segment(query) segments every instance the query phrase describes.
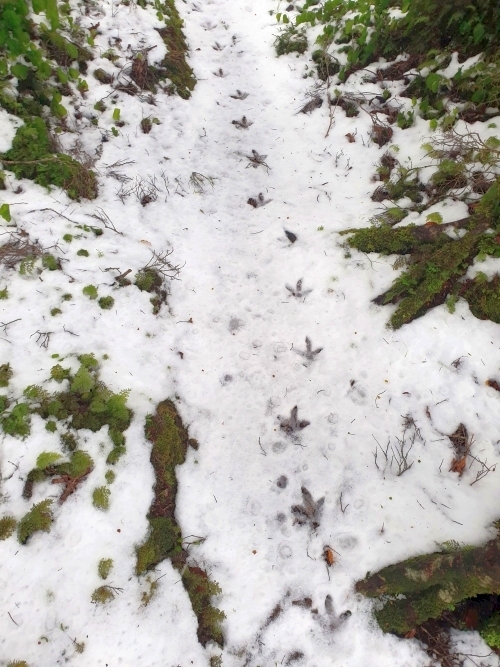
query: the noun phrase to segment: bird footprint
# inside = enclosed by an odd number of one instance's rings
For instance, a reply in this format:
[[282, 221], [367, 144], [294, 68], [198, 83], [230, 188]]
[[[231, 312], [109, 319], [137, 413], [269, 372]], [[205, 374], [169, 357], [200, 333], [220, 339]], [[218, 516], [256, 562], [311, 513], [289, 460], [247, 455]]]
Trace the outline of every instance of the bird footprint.
[[305, 339], [306, 346], [306, 350], [304, 351], [296, 349], [294, 351], [301, 356], [306, 359], [308, 363], [304, 363], [305, 367], [311, 363], [315, 360], [316, 355], [320, 353], [323, 348], [317, 348], [316, 350], [312, 350], [312, 344], [310, 339], [307, 336]]
[[233, 125], [234, 125], [239, 129], [248, 129], [252, 124], [253, 126], [253, 122], [247, 120], [246, 116], [242, 116], [241, 120], [235, 120], [231, 121]]
[[288, 285], [289, 284], [285, 285], [286, 289], [291, 293], [291, 295], [297, 298], [302, 298], [306, 296], [313, 291], [312, 289], [304, 290], [302, 288], [303, 279], [299, 279], [296, 284], [295, 288]]
[[251, 205], [252, 207], [257, 208], [264, 206], [272, 201], [272, 199], [265, 199], [263, 194], [261, 193], [256, 197], [258, 198], [250, 197], [247, 201], [247, 203]]
[[298, 420], [297, 416], [298, 412], [298, 407], [294, 406], [291, 411], [290, 418], [278, 417], [280, 424], [280, 429], [288, 435], [294, 434], [297, 430], [298, 431], [302, 430], [310, 424], [310, 422], [305, 420]]
[[247, 98], [249, 94], [248, 93], [238, 90], [235, 92], [237, 93], [229, 96], [234, 99], [243, 100]]
[[314, 501], [313, 496], [306, 487], [302, 486], [301, 489], [303, 501], [303, 505], [296, 505], [292, 506], [291, 510], [294, 517], [294, 524], [302, 525], [309, 524], [312, 530], [316, 530], [320, 524], [320, 519], [325, 498], [323, 497], [316, 501]]

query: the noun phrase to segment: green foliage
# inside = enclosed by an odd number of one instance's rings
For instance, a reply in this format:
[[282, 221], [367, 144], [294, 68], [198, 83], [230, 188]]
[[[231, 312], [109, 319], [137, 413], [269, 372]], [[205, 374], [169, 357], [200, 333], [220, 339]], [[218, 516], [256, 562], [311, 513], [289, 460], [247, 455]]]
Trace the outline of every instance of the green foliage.
[[98, 292], [97, 288], [93, 285], [88, 285], [84, 287], [82, 291], [84, 295], [88, 296], [89, 298], [93, 300], [97, 299], [98, 293]]
[[4, 364], [0, 365], [0, 387], [7, 387], [13, 374], [12, 370], [9, 362]]
[[3, 414], [0, 418], [1, 426], [5, 434], [21, 437], [26, 437], [30, 432], [30, 424], [29, 407], [27, 403], [18, 403], [7, 414]]
[[198, 619], [198, 637], [201, 644], [205, 646], [208, 642], [213, 641], [221, 645], [223, 644], [223, 637], [221, 625], [225, 617], [225, 613], [211, 605], [212, 598], [221, 594], [221, 589], [217, 582], [210, 580], [205, 572], [197, 567], [188, 567], [183, 569], [182, 576], [183, 583], [189, 596], [193, 609]]
[[53, 433], [57, 431], [57, 426], [56, 422], [52, 420], [48, 420], [45, 425], [45, 429], [48, 431]]
[[114, 591], [108, 586], [104, 585], [99, 587], [93, 591], [91, 598], [91, 602], [94, 604], [99, 604], [104, 605], [112, 601], [115, 597]]
[[479, 627], [479, 633], [486, 643], [493, 649], [500, 650], [500, 613], [497, 612]]
[[[276, 52], [278, 57], [287, 54], [294, 52], [302, 54], [307, 50], [308, 42], [305, 31], [294, 27], [293, 25], [289, 25], [280, 32], [276, 38], [274, 44]], [[323, 69], [325, 66], [323, 63]]]
[[8, 291], [8, 290], [9, 289], [5, 288], [1, 290], [0, 291], [0, 300], [5, 300], [9, 298]]
[[92, 495], [92, 502], [95, 508], [105, 511], [109, 510], [109, 498], [111, 493], [109, 489], [104, 486], [95, 488]]
[[36, 257], [28, 257], [20, 262], [19, 272], [21, 276], [32, 275], [35, 265]]
[[53, 515], [51, 507], [53, 500], [47, 499], [37, 504], [33, 505], [31, 509], [20, 521], [18, 525], [18, 539], [21, 544], [26, 544], [33, 534], [40, 531], [49, 532], [53, 521]]
[[73, 239], [73, 237], [72, 235], [68, 233], [63, 236], [63, 240], [67, 242], [67, 243], [71, 243]]
[[88, 251], [84, 249], [81, 249], [76, 252], [77, 256], [89, 257], [89, 253]]
[[8, 539], [14, 532], [16, 528], [17, 522], [13, 516], [7, 516], [0, 518], [0, 541]]
[[82, 366], [88, 369], [97, 369], [98, 365], [98, 362], [93, 353], [88, 354], [83, 354], [78, 357], [78, 359]]
[[11, 220], [10, 207], [8, 204], [4, 203], [4, 204], [0, 205], [0, 217], [2, 217], [6, 222], [10, 222]]
[[101, 559], [98, 564], [98, 572], [100, 579], [106, 580], [110, 573], [112, 569], [113, 565], [113, 559], [107, 558], [109, 559]]
[[17, 178], [28, 178], [40, 185], [48, 188], [52, 185], [65, 189], [70, 198], [78, 200], [83, 198], [94, 199], [97, 195], [97, 184], [94, 172], [89, 170], [69, 156], [54, 151], [45, 123], [42, 118], [33, 118], [18, 128], [10, 150], [0, 156], [2, 163], [15, 174]]
[[70, 376], [70, 370], [63, 368], [59, 363], [51, 368], [50, 374], [52, 379], [59, 383], [63, 382], [66, 378], [67, 380]]
[[158, 284], [161, 286], [162, 282], [162, 279], [159, 273], [153, 269], [141, 269], [136, 275], [134, 283], [141, 291], [145, 291], [151, 293]]
[[54, 465], [56, 462], [62, 458], [61, 455], [55, 452], [43, 452], [37, 457], [36, 464], [36, 469], [43, 470]]
[[77, 448], [78, 444], [75, 435], [69, 432], [61, 434], [61, 442], [64, 450], [72, 452]]
[[114, 304], [114, 298], [110, 296], [105, 296], [107, 297], [101, 297], [98, 301], [100, 308], [104, 310], [108, 310], [112, 308]]
[[72, 294], [68, 293], [66, 293], [62, 295], [62, 300], [64, 301], [68, 301], [72, 300], [73, 297]]
[[57, 308], [52, 308], [50, 312], [51, 316], [56, 316], [62, 314], [62, 310], [61, 309], [56, 307]]

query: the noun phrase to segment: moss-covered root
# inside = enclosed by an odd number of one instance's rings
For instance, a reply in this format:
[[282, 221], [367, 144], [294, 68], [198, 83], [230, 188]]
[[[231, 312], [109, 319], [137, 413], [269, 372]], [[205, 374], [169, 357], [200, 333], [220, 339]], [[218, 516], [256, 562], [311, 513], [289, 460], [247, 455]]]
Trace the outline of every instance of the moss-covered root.
[[183, 22], [176, 8], [174, 0], [163, 0], [162, 9], [165, 15], [166, 27], [158, 30], [167, 48], [167, 54], [162, 63], [167, 75], [171, 82], [171, 92], [177, 94], [184, 99], [189, 99], [196, 84], [196, 79], [192, 69], [187, 62], [186, 57], [188, 50], [188, 46], [183, 31]]
[[221, 591], [217, 583], [209, 579], [207, 574], [199, 568], [187, 565], [187, 553], [182, 547], [181, 531], [175, 517], [175, 506], [177, 489], [176, 466], [184, 463], [188, 446], [198, 447], [196, 441], [189, 439], [188, 433], [172, 401], [166, 400], [159, 404], [155, 414], [147, 417], [145, 429], [147, 439], [152, 443], [151, 460], [155, 474], [154, 498], [148, 514], [149, 530], [147, 538], [136, 550], [136, 574], [140, 575], [153, 568], [165, 559], [170, 559], [173, 565], [181, 574], [182, 580], [198, 620], [198, 639], [203, 646], [212, 640], [222, 646], [223, 640], [221, 624], [226, 615], [211, 605], [212, 597], [219, 595]]
[[[438, 553], [412, 558], [384, 569], [373, 575], [368, 576], [356, 585], [357, 591], [371, 597], [380, 597], [385, 601], [384, 607], [375, 613], [378, 622], [382, 630], [403, 635], [429, 619], [439, 618], [443, 611], [452, 610], [463, 600], [482, 594], [495, 594], [500, 592], [500, 538], [495, 538], [482, 547], [466, 548], [449, 553]], [[386, 596], [391, 596], [386, 602]]]

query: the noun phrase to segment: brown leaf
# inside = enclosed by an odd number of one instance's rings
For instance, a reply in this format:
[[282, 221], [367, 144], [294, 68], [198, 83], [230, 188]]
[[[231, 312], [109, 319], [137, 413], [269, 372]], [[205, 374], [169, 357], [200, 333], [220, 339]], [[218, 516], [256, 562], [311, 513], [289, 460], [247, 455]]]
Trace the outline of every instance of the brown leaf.
[[462, 458], [458, 459], [454, 459], [450, 468], [450, 471], [459, 473], [458, 474], [460, 478], [461, 477], [465, 468], [467, 456], [463, 456]]

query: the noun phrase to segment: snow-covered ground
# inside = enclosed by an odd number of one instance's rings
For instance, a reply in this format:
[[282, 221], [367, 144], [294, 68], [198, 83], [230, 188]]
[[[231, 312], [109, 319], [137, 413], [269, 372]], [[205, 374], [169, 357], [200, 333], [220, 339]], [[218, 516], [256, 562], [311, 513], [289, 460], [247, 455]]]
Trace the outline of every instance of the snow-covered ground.
[[[9, 299], [0, 301], [2, 323], [14, 321], [1, 336], [0, 363], [10, 362], [14, 372], [9, 391], [13, 397], [48, 378], [55, 353], [77, 368], [76, 355], [92, 351], [101, 362], [101, 379], [115, 391], [129, 388], [134, 418], [127, 435], [127, 452], [117, 465], [109, 513], [92, 507], [92, 489], [104, 483], [103, 433], [87, 433], [85, 447], [97, 464], [87, 481], [58, 509], [51, 533], [37, 533], [25, 547], [13, 537], [0, 543], [2, 610], [0, 617], [0, 665], [16, 659], [37, 667], [59, 665], [168, 667], [207, 666], [211, 655], [221, 655], [224, 666], [299, 664], [318, 667], [421, 667], [430, 661], [417, 642], [383, 634], [373, 620], [371, 603], [354, 592], [354, 582], [388, 564], [436, 549], [441, 542], [480, 543], [492, 535], [491, 521], [497, 517], [497, 472], [474, 484], [477, 463], [460, 478], [449, 469], [453, 456], [449, 435], [463, 422], [474, 437], [476, 455], [492, 464], [500, 458], [499, 394], [484, 383], [500, 374], [498, 324], [476, 320], [462, 301], [453, 315], [443, 306], [396, 332], [386, 329], [391, 307], [379, 308], [370, 301], [394, 280], [393, 259], [345, 252], [338, 231], [365, 225], [380, 206], [370, 200], [373, 173], [382, 151], [368, 141], [371, 122], [366, 114], [350, 119], [338, 108], [328, 138], [329, 111], [326, 104], [309, 114], [298, 113], [312, 79], [304, 79], [306, 56], [276, 58], [273, 43], [277, 30], [270, 0], [178, 2], [191, 48], [190, 57], [198, 82], [190, 101], [157, 94], [156, 107], [120, 92], [116, 104], [126, 125], [106, 143], [96, 164], [101, 191], [97, 201], [78, 204], [24, 180], [20, 194], [12, 175], [3, 196], [19, 229], [63, 259], [63, 270], [25, 276], [3, 268], [0, 289], [8, 287]], [[191, 436], [201, 443], [178, 471], [177, 517], [184, 535], [206, 538], [190, 550], [191, 562], [205, 568], [224, 591], [216, 603], [226, 613], [224, 650], [198, 645], [195, 618], [178, 574], [166, 560], [157, 568], [158, 592], [147, 608], [140, 604], [145, 583], [134, 575], [135, 546], [145, 538], [154, 481], [143, 422], [159, 401], [174, 396]], [[35, 501], [58, 496], [49, 484], [38, 485], [31, 502], [22, 499], [23, 481], [42, 450], [59, 451], [58, 438], [33, 417], [33, 433], [25, 440], [1, 436], [2, 514], [24, 515]], [[102, 2], [88, 24], [100, 20], [99, 47], [120, 36], [122, 48], [158, 45], [149, 55], [160, 60], [164, 52], [154, 11]], [[173, 250], [171, 259], [183, 267], [165, 308], [153, 316], [148, 293], [112, 285], [118, 271], [139, 270], [153, 251]], [[131, 177], [156, 178], [162, 189], [157, 200], [143, 207], [133, 194], [121, 202], [116, 193], [120, 186], [105, 167], [123, 159], [130, 162], [119, 170]], [[398, 477], [397, 463], [387, 466], [382, 453], [388, 442], [396, 449], [409, 414], [420, 431], [408, 456], [411, 468]], [[119, 230], [64, 243], [62, 235], [82, 232], [49, 208], [80, 224], [89, 224], [99, 206]], [[91, 592], [100, 585], [96, 564], [102, 557], [115, 560], [109, 584], [124, 590], [107, 606], [92, 605]], [[416, 156], [429, 133], [425, 122], [393, 135], [400, 161]], [[291, 508], [307, 501], [307, 491], [323, 504], [315, 527], [300, 524]], [[87, 124], [80, 140], [90, 154], [100, 145], [101, 128], [113, 125], [110, 106], [98, 129]], [[461, 634], [461, 651], [483, 656], [490, 652], [476, 633]], [[108, 312], [81, 293], [89, 283], [116, 300]], [[309, 425], [290, 434], [285, 427], [294, 407]], [[189, 180], [194, 171], [214, 180], [198, 193]], [[147, 136], [139, 130], [141, 118], [150, 114], [160, 121]], [[464, 217], [463, 204], [440, 209], [446, 220]], [[89, 77], [89, 109], [102, 95], [102, 88]], [[1, 135], [13, 136], [10, 119], [1, 114]], [[261, 193], [268, 203], [255, 209], [246, 202]], [[37, 345], [38, 332], [51, 332], [47, 347]], [[246, 130], [231, 123], [244, 116], [253, 124]], [[336, 562], [328, 568], [324, 548], [332, 548]], [[252, 150], [269, 165], [252, 166]], [[90, 66], [111, 68], [104, 58]], [[73, 301], [61, 302], [63, 293], [73, 293]], [[62, 315], [51, 317], [53, 307], [61, 307]], [[62, 137], [69, 147], [75, 135]], [[83, 247], [90, 257], [75, 254]]]

